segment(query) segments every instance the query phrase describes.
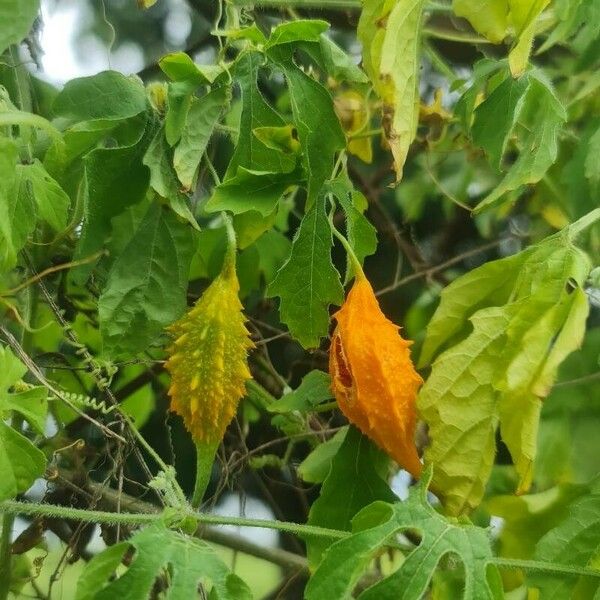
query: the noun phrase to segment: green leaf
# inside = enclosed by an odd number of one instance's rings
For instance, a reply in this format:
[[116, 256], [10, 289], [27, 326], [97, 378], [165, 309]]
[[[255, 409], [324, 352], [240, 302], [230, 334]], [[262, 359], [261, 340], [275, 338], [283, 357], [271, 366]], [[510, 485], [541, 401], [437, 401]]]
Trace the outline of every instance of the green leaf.
[[218, 212], [226, 209], [234, 214], [239, 214], [249, 211], [255, 211], [266, 217], [272, 214], [285, 191], [292, 185], [297, 182], [297, 173], [274, 173], [251, 171], [239, 166], [235, 176], [226, 180], [215, 188], [212, 195], [205, 205], [205, 210], [209, 212]]
[[253, 130], [253, 134], [266, 146], [270, 148], [286, 154], [297, 154], [300, 149], [300, 145], [297, 139], [297, 130], [291, 125], [287, 125], [282, 127], [259, 127]]
[[[188, 205], [187, 196], [181, 192], [178, 178], [173, 166], [173, 153], [165, 137], [165, 125], [163, 124], [156, 132], [143, 158], [143, 164], [150, 169], [150, 186], [162, 197], [166, 199], [174, 212], [184, 219], [195, 228], [198, 229], [198, 225]], [[190, 165], [186, 165], [187, 171]]]
[[98, 119], [126, 119], [134, 116], [146, 110], [147, 104], [145, 90], [140, 80], [133, 76], [127, 77], [116, 71], [105, 71], [92, 76], [70, 80], [56, 98], [53, 107], [56, 116], [68, 117], [80, 121]]
[[182, 52], [175, 52], [163, 56], [159, 61], [159, 66], [164, 73], [173, 81], [183, 81], [191, 83], [197, 86], [207, 83], [213, 83], [217, 76], [222, 73], [222, 67], [215, 65], [196, 65], [190, 56]]
[[[569, 517], [545, 535], [537, 544], [534, 559], [563, 565], [598, 568], [598, 554], [600, 550], [600, 496], [597, 492], [581, 498], [572, 505]], [[528, 584], [539, 589], [540, 598], [551, 600], [563, 600], [595, 598], [599, 584], [597, 578], [579, 578], [575, 576], [546, 573], [540, 574], [532, 573], [528, 578]]]
[[600, 380], [593, 376], [598, 372], [600, 340], [600, 327], [590, 327], [586, 333], [582, 348], [569, 356], [561, 366], [559, 379], [544, 404], [541, 417], [535, 477], [536, 484], [541, 487], [548, 487], [563, 481], [585, 483], [598, 476], [598, 467], [596, 458], [600, 453], [600, 440], [596, 433], [600, 427], [600, 403], [589, 400], [600, 398]]
[[499, 169], [508, 139], [519, 116], [525, 100], [525, 96], [529, 86], [529, 80], [526, 76], [516, 79], [509, 76], [499, 84], [487, 98], [476, 109], [472, 132], [473, 141], [485, 150], [493, 166]]
[[[338, 199], [346, 218], [346, 225], [348, 241], [361, 265], [366, 257], [374, 254], [377, 248], [377, 232], [375, 228], [368, 220], [363, 213], [368, 203], [362, 194], [354, 189], [352, 183], [346, 174], [343, 174], [328, 183], [328, 187]], [[353, 274], [352, 262], [348, 256], [345, 280], [346, 284], [352, 278]]]
[[[266, 283], [269, 284], [275, 277], [277, 272], [282, 266], [290, 254], [291, 248], [291, 243], [287, 237], [275, 229], [270, 229], [258, 238], [254, 244], [258, 251], [259, 255], [259, 267], [264, 276]], [[234, 217], [234, 224], [235, 222], [237, 217]]]
[[167, 110], [165, 118], [165, 138], [170, 146], [175, 146], [180, 139], [184, 127], [186, 122], [196, 86], [186, 81], [182, 82], [176, 82], [169, 84], [167, 92]]
[[[312, 505], [307, 524], [345, 531], [351, 531], [353, 517], [363, 508], [375, 501], [393, 502], [397, 499], [384, 479], [390, 459], [354, 427], [350, 426], [338, 452], [333, 458], [330, 471], [323, 483], [319, 497]], [[316, 538], [306, 537], [309, 564], [314, 568], [320, 563], [324, 553], [333, 541], [326, 538]]]
[[308, 176], [308, 201], [309, 205], [315, 201], [324, 182], [331, 176], [336, 152], [345, 148], [346, 140], [333, 106], [332, 98], [327, 90], [318, 82], [308, 75], [293, 62], [292, 49], [286, 46], [278, 46], [270, 50], [270, 56], [285, 73], [293, 115], [303, 153], [303, 163]]
[[[196, 597], [199, 585], [210, 592], [209, 597], [218, 600], [250, 600], [252, 596], [249, 588], [238, 576], [232, 573], [213, 549], [205, 542], [168, 529], [161, 522], [138, 531], [127, 543], [118, 544], [117, 549], [109, 548], [89, 561], [82, 573], [78, 585], [76, 600], [126, 598], [130, 600], [145, 600], [150, 596], [157, 578], [168, 571], [166, 596], [172, 600], [185, 600]], [[111, 581], [110, 576], [117, 565], [119, 556], [127, 544], [135, 548], [135, 554], [125, 573]]]
[[274, 28], [265, 46], [266, 50], [282, 44], [287, 44], [295, 42], [305, 41], [318, 42], [322, 33], [328, 29], [329, 25], [326, 21], [318, 20], [303, 20], [298, 20], [281, 23]]
[[0, 413], [4, 413], [5, 419], [10, 411], [15, 411], [25, 418], [32, 427], [36, 429], [38, 433], [43, 434], [45, 429], [47, 409], [47, 390], [43, 387], [35, 387], [17, 392], [18, 391], [9, 392], [10, 388], [20, 381], [27, 371], [26, 367], [14, 355], [9, 348], [0, 346]]
[[[149, 140], [142, 129], [138, 138], [129, 145], [115, 148], [96, 148], [87, 154], [84, 160], [85, 171], [84, 190], [84, 215], [81, 236], [75, 254], [75, 259], [86, 258], [101, 249], [112, 228], [111, 219], [120, 214], [128, 207], [142, 201], [148, 191], [149, 179], [147, 168], [141, 163]], [[84, 282], [93, 268], [92, 263], [78, 267], [71, 271], [76, 281]]]
[[319, 47], [324, 69], [332, 77], [342, 82], [368, 83], [369, 79], [366, 75], [344, 50], [340, 47], [325, 34], [322, 34], [319, 38]]
[[268, 104], [260, 92], [257, 85], [257, 78], [262, 62], [262, 55], [254, 52], [246, 52], [236, 61], [235, 74], [241, 90], [242, 110], [240, 121], [240, 132], [237, 145], [227, 170], [226, 179], [234, 176], [239, 166], [252, 170], [270, 172], [288, 172], [294, 169], [296, 162], [295, 156], [282, 153], [277, 149], [269, 148], [252, 133], [259, 128], [270, 127], [283, 127], [287, 125], [282, 117]]
[[429, 323], [427, 329], [427, 334], [421, 352], [419, 363], [420, 368], [430, 364], [433, 358], [445, 344], [467, 327], [469, 317], [480, 307], [488, 305], [493, 301], [504, 305], [508, 300], [519, 271], [532, 250], [526, 250], [517, 254], [501, 259], [488, 262], [458, 278], [441, 291], [441, 303]]
[[523, 185], [537, 183], [543, 176], [556, 159], [558, 150], [558, 133], [566, 118], [566, 111], [552, 89], [544, 82], [536, 77], [530, 77], [530, 83], [526, 101], [527, 106], [523, 110], [526, 114], [524, 122], [529, 131], [523, 141], [519, 156], [498, 186], [491, 192], [473, 209], [477, 213], [499, 202], [505, 193], [516, 189]]
[[38, 216], [48, 224], [55, 232], [61, 232], [66, 228], [70, 203], [70, 198], [58, 183], [47, 172], [42, 164], [36, 159], [30, 164], [17, 166], [17, 178], [19, 182], [20, 193], [26, 193], [30, 185], [37, 211]]
[[80, 577], [77, 584], [75, 600], [94, 600], [98, 591], [106, 581], [110, 579], [121, 564], [123, 557], [130, 545], [126, 542], [121, 542], [107, 548], [95, 556], [87, 564], [85, 568], [85, 577]]
[[499, 536], [499, 555], [512, 558], [532, 559], [536, 545], [541, 537], [567, 517], [569, 512], [569, 507], [573, 502], [590, 491], [587, 486], [579, 485], [563, 484], [539, 493], [519, 496], [505, 495], [495, 496], [485, 501], [484, 506], [485, 510], [492, 515], [500, 517], [504, 520]]
[[327, 335], [329, 320], [328, 308], [330, 303], [342, 304], [343, 290], [338, 273], [331, 260], [332, 236], [323, 201], [318, 200], [310, 209], [304, 217], [295, 236], [290, 256], [268, 288], [268, 295], [281, 297], [280, 312], [281, 320], [288, 325], [290, 331], [304, 347], [317, 347], [321, 337]]
[[163, 328], [180, 316], [186, 305], [186, 294], [189, 270], [194, 247], [192, 231], [186, 224], [179, 221], [173, 213], [154, 202], [124, 251], [113, 264], [108, 276], [108, 280], [99, 300], [98, 309], [104, 352], [111, 357], [141, 351], [154, 341]]
[[460, 119], [463, 129], [470, 134], [473, 117], [473, 112], [480, 95], [484, 90], [489, 78], [499, 71], [503, 72], [505, 69], [502, 62], [484, 58], [475, 63], [473, 70], [472, 78], [473, 82], [462, 95], [457, 102], [454, 111], [455, 115]]
[[175, 148], [173, 159], [173, 165], [179, 179], [185, 189], [189, 190], [193, 188], [198, 168], [214, 129], [229, 102], [231, 92], [229, 87], [221, 86], [212, 90], [201, 98], [193, 98], [179, 142]]
[[410, 490], [408, 501], [392, 504], [377, 501], [361, 511], [353, 520], [353, 535], [332, 544], [307, 586], [305, 600], [342, 600], [351, 597], [351, 592], [371, 562], [395, 536], [405, 530], [415, 531], [422, 537], [419, 546], [408, 554], [398, 569], [360, 594], [360, 600], [417, 600], [426, 596], [428, 586], [439, 562], [449, 553], [456, 554], [464, 565], [465, 581], [462, 596], [465, 600], [495, 600], [503, 597], [498, 571], [489, 564], [493, 557], [488, 535], [483, 529], [470, 524], [448, 521], [427, 503], [427, 487], [431, 474], [430, 470], [424, 472], [421, 482]]
[[[512, 457], [519, 479], [519, 493], [526, 491], [531, 482], [541, 401], [548, 393], [561, 361], [581, 343], [588, 309], [582, 288], [591, 268], [588, 256], [572, 245], [572, 238], [581, 226], [577, 223], [514, 257], [485, 265], [452, 283], [443, 294], [442, 301], [428, 331], [422, 359], [428, 360], [447, 341], [455, 342], [434, 361], [431, 374], [420, 392], [417, 403], [421, 415], [429, 426], [430, 447], [426, 450], [425, 461], [435, 465], [433, 489], [443, 499], [449, 512], [455, 514], [474, 508], [482, 498], [495, 456], [495, 434], [498, 427]], [[583, 219], [587, 222], [597, 213]]]
[[[254, 243], [260, 237], [267, 232], [271, 232], [278, 233], [273, 229], [277, 216], [277, 206], [269, 215], [265, 216], [254, 210], [241, 213], [233, 216], [232, 220], [236, 235], [238, 247], [243, 250]], [[287, 243], [283, 258], [285, 260], [289, 254], [291, 243], [286, 239]], [[280, 262], [275, 270], [281, 266]]]
[[508, 24], [508, 4], [507, 0], [453, 0], [453, 10], [457, 16], [467, 19], [476, 31], [480, 33], [493, 43], [500, 43], [506, 35]]
[[12, 498], [28, 489], [38, 477], [43, 475], [46, 464], [46, 459], [43, 453], [38, 449], [25, 437], [0, 420], [0, 501]]
[[330, 439], [317, 445], [305, 459], [298, 466], [297, 471], [302, 480], [308, 483], [322, 483], [330, 472], [333, 459], [337, 454], [343, 442], [349, 427], [343, 427]]
[[306, 375], [302, 380], [299, 387], [271, 403], [268, 407], [269, 412], [282, 413], [287, 413], [297, 411], [303, 413], [307, 413], [323, 402], [333, 398], [331, 387], [331, 380], [329, 374], [319, 370], [313, 370]]
[[11, 45], [20, 43], [29, 33], [38, 14], [40, 6], [40, 0], [0, 0], [0, 54], [3, 54], [6, 49]]
[[419, 96], [418, 89], [420, 60], [419, 56], [422, 16], [424, 0], [402, 0], [392, 3], [381, 0], [368, 0], [364, 3], [358, 27], [358, 37], [363, 45], [363, 66], [383, 104], [383, 127], [393, 155], [397, 182], [401, 179], [409, 148], [416, 135], [418, 120]]
[[18, 157], [18, 151], [16, 145], [10, 140], [0, 137], [0, 273], [11, 270], [17, 263], [18, 252], [26, 245], [28, 235], [35, 229], [35, 207], [29, 196], [20, 199], [21, 195], [17, 193], [17, 183], [15, 175]]
[[600, 128], [590, 137], [588, 144], [588, 149], [585, 161], [585, 176], [593, 185], [600, 185]]

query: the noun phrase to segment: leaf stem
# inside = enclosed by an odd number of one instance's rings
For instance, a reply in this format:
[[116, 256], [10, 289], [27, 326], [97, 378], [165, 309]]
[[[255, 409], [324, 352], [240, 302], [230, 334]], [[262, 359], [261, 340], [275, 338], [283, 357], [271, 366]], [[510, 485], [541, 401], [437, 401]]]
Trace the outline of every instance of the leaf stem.
[[600, 208], [597, 208], [588, 213], [571, 225], [569, 227], [569, 232], [571, 239], [573, 239], [586, 229], [592, 225], [600, 219]]
[[[333, 209], [329, 216], [330, 227], [334, 236], [339, 240], [346, 251], [352, 265], [354, 273], [357, 279], [360, 278], [365, 278], [365, 275], [361, 265], [354, 251], [345, 237], [338, 231], [333, 222]], [[329, 194], [331, 203], [333, 204], [333, 200]]]

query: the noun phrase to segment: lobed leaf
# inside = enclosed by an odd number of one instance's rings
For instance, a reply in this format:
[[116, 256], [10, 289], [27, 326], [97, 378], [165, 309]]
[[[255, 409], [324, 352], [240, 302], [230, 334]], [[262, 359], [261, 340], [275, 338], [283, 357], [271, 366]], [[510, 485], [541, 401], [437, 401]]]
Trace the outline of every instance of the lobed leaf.
[[[168, 529], [161, 522], [138, 531], [129, 541], [109, 548], [89, 561], [79, 578], [76, 600], [107, 600], [115, 598], [126, 600], [144, 600], [150, 596], [157, 578], [164, 577], [166, 581], [165, 599], [173, 600], [186, 600], [196, 597], [200, 584], [216, 600], [249, 600], [253, 597], [249, 588], [237, 575], [233, 574], [210, 546], [202, 541]], [[129, 545], [136, 552], [126, 571], [114, 580], [109, 579]]]
[[434, 573], [441, 559], [448, 554], [456, 554], [464, 565], [465, 581], [462, 597], [469, 600], [495, 600], [503, 597], [497, 570], [489, 565], [493, 556], [489, 538], [485, 530], [470, 524], [449, 521], [433, 509], [427, 502], [427, 486], [432, 473], [425, 471], [420, 483], [411, 489], [407, 501], [394, 504], [375, 502], [364, 509], [353, 518], [353, 535], [331, 545], [307, 586], [305, 598], [309, 600], [342, 600], [351, 597], [351, 592], [375, 556], [388, 546], [393, 546], [396, 538], [403, 530], [417, 531], [421, 538], [418, 547], [410, 552], [396, 571], [369, 587], [357, 597], [361, 600], [417, 600], [423, 598]]
[[328, 307], [332, 303], [341, 304], [343, 297], [343, 290], [338, 272], [331, 261], [332, 234], [325, 210], [324, 201], [318, 200], [306, 213], [294, 238], [290, 256], [268, 288], [268, 295], [281, 297], [280, 312], [282, 321], [287, 324], [292, 334], [305, 347], [316, 347], [327, 333], [329, 321]]
[[[428, 330], [422, 361], [427, 360], [447, 342], [455, 343], [438, 357], [418, 399], [418, 409], [429, 426], [430, 445], [425, 454], [426, 463], [436, 464], [432, 487], [443, 499], [449, 512], [454, 515], [475, 508], [482, 498], [495, 456], [495, 435], [498, 427], [511, 455], [519, 478], [518, 492], [526, 491], [531, 482], [541, 401], [548, 394], [560, 362], [581, 343], [589, 307], [581, 288], [591, 269], [588, 257], [572, 244], [571, 238], [581, 226], [576, 224], [515, 256], [484, 265], [449, 286]], [[501, 275], [497, 280], [492, 277], [479, 289], [477, 284], [495, 273]], [[472, 330], [468, 330], [467, 319], [471, 322]], [[584, 220], [593, 220], [595, 212]]]

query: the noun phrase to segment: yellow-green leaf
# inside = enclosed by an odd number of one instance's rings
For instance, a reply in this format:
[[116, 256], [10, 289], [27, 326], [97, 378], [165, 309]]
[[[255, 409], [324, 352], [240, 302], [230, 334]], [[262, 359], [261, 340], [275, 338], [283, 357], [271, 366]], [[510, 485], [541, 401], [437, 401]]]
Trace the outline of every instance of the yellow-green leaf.
[[445, 290], [438, 313], [432, 320], [424, 347], [424, 358], [428, 360], [448, 343], [454, 343], [438, 357], [418, 399], [419, 411], [429, 427], [430, 445], [425, 454], [426, 463], [434, 463], [433, 489], [442, 498], [450, 514], [460, 514], [477, 506], [481, 499], [494, 462], [496, 433], [498, 429], [512, 457], [519, 479], [518, 492], [526, 491], [531, 482], [541, 401], [547, 395], [561, 361], [580, 344], [585, 328], [587, 301], [582, 288], [591, 268], [589, 258], [571, 242], [584, 223], [588, 225], [600, 216], [599, 210], [559, 233], [511, 258], [486, 264], [454, 282]]
[[382, 0], [365, 0], [358, 27], [358, 36], [363, 46], [363, 65], [372, 82], [373, 86], [383, 103], [382, 112], [383, 129], [393, 155], [397, 181], [401, 180], [404, 166], [410, 146], [416, 135], [418, 116], [419, 96], [418, 92], [420, 35], [424, 0], [399, 0], [393, 3]]
[[474, 29], [480, 33], [493, 43], [500, 43], [506, 35], [508, 23], [508, 4], [507, 0], [453, 0], [453, 9], [456, 15], [467, 19]]
[[537, 18], [546, 6], [549, 4], [550, 0], [508, 0], [508, 4], [510, 9], [510, 19], [515, 29], [516, 35], [516, 41], [509, 54], [509, 64], [511, 72], [514, 77], [520, 76], [525, 70], [527, 66], [535, 32], [536, 22]]

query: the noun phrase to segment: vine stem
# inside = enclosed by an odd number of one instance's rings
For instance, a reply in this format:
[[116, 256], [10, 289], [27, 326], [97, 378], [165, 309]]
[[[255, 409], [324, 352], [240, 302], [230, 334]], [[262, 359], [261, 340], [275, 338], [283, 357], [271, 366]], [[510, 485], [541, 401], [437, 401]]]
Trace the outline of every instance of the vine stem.
[[3, 600], [7, 598], [10, 590], [11, 572], [12, 563], [11, 556], [11, 540], [14, 521], [14, 514], [5, 513], [2, 518], [0, 545], [0, 598]]
[[[268, 8], [279, 8], [283, 10], [291, 8], [318, 8], [328, 10], [360, 10], [362, 6], [361, 0], [233, 0], [233, 4], [238, 7], [251, 6], [256, 6]], [[452, 12], [452, 6], [443, 2], [437, 2], [433, 0], [426, 3], [426, 10], [430, 12]]]
[[[165, 519], [165, 514], [161, 513], [154, 514], [138, 513], [116, 513], [72, 508], [49, 504], [33, 503], [8, 500], [0, 503], [0, 513], [15, 515], [44, 516], [98, 523], [141, 525], [153, 523]], [[182, 511], [177, 513], [177, 517], [183, 519], [190, 518], [199, 523], [218, 525], [232, 525], [240, 527], [256, 527], [277, 530], [298, 535], [334, 539], [340, 539], [350, 536], [349, 532], [283, 521], [214, 515], [198, 512]]]
[[[35, 516], [39, 515], [99, 523], [146, 525], [165, 519], [164, 513], [149, 514], [145, 513], [114, 513], [72, 508], [48, 504], [22, 502], [8, 500], [0, 504], [0, 512], [13, 516], [17, 514]], [[351, 536], [350, 532], [283, 521], [214, 515], [202, 513], [183, 512], [176, 515], [182, 519], [190, 518], [199, 523], [218, 525], [232, 525], [242, 527], [257, 527], [277, 530], [297, 535], [333, 539], [343, 539]], [[600, 578], [600, 570], [541, 561], [514, 559], [495, 557], [488, 562], [502, 568], [549, 572], [558, 574]]]
[[556, 563], [552, 563], [541, 561], [517, 559], [512, 559], [496, 557], [489, 562], [501, 568], [516, 569], [521, 569], [529, 571], [541, 571], [559, 574], [583, 576], [587, 577], [600, 578], [600, 570], [591, 569], [586, 567], [578, 567]]

